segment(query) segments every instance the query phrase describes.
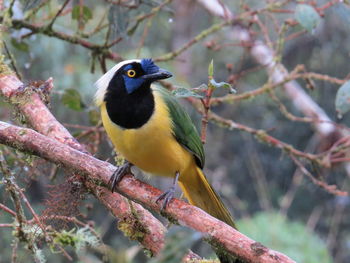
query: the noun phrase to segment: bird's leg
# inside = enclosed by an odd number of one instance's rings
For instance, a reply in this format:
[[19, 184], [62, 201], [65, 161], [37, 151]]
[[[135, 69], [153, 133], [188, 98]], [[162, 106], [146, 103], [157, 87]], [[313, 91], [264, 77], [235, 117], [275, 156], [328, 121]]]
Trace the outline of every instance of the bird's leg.
[[124, 164], [118, 167], [114, 172], [110, 178], [108, 184], [110, 187], [113, 194], [114, 191], [116, 186], [122, 179], [126, 174], [131, 173], [131, 168], [132, 164], [126, 160], [125, 160]]
[[156, 203], [163, 199], [164, 200], [162, 205], [161, 210], [164, 210], [168, 204], [174, 197], [176, 184], [177, 184], [180, 174], [177, 170], [174, 180], [173, 185], [166, 191], [157, 198]]

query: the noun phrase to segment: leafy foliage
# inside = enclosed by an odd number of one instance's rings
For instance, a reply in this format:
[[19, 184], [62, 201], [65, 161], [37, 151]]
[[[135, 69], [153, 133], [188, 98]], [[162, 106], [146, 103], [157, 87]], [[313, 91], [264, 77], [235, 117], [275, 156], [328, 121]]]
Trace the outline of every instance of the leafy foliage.
[[210, 83], [215, 89], [220, 88], [222, 88], [229, 89], [230, 93], [234, 93], [236, 92], [229, 83], [225, 82], [216, 82], [215, 79], [211, 79], [210, 82]]
[[339, 117], [343, 117], [341, 116], [346, 113], [350, 110], [350, 81], [348, 81], [339, 88], [336, 95], [335, 102], [336, 109]]
[[310, 233], [308, 229], [301, 223], [297, 222], [291, 222], [277, 212], [263, 212], [255, 214], [252, 218], [243, 219], [238, 222], [238, 227], [242, 233], [243, 233], [266, 246], [286, 254], [297, 262], [304, 263], [332, 263], [331, 259], [325, 243], [318, 237], [314, 233]]
[[190, 89], [181, 87], [179, 87], [172, 91], [172, 93], [173, 95], [178, 98], [186, 98], [190, 97], [199, 98], [203, 98], [203, 95], [201, 95], [195, 92]]
[[295, 17], [296, 19], [300, 24], [302, 26], [310, 32], [318, 25], [321, 20], [320, 16], [317, 12], [312, 6], [305, 4], [298, 4], [295, 10]]
[[72, 19], [74, 20], [78, 20], [81, 18], [85, 23], [91, 19], [93, 18], [93, 14], [91, 10], [91, 9], [84, 5], [83, 6], [79, 5], [77, 5], [73, 7], [72, 12]]
[[208, 76], [211, 77], [213, 76], [214, 72], [214, 67], [213, 58], [209, 64], [208, 69]]
[[12, 37], [11, 42], [12, 46], [19, 50], [23, 52], [27, 52], [29, 51], [29, 47], [27, 43], [23, 41], [18, 41], [17, 39], [13, 38]]
[[62, 96], [62, 103], [69, 108], [76, 111], [80, 111], [84, 109], [85, 106], [83, 102], [80, 94], [77, 90], [73, 89], [65, 89], [64, 93]]
[[74, 228], [69, 231], [64, 230], [56, 235], [54, 239], [54, 244], [59, 244], [65, 246], [72, 246], [77, 252], [81, 252], [85, 247], [89, 246], [93, 247], [97, 247], [100, 243], [99, 239], [94, 235], [88, 227], [84, 227], [82, 228], [76, 229]]

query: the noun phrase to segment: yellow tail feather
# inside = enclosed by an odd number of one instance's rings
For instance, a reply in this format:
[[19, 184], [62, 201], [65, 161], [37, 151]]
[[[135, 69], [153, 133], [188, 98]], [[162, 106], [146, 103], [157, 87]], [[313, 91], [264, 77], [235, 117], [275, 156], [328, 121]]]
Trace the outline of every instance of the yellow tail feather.
[[192, 204], [202, 209], [214, 217], [222, 221], [235, 228], [236, 228], [234, 221], [232, 217], [218, 195], [215, 191], [211, 186], [208, 181], [201, 169], [194, 165], [193, 169], [190, 169], [184, 174], [179, 178], [179, 184], [185, 196], [189, 201]]

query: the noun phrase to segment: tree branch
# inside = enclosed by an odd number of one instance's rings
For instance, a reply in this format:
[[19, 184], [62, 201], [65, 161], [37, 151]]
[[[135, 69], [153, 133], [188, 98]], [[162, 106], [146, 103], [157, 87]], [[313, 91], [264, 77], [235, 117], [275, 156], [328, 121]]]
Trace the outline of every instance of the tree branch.
[[[317, 132], [326, 137], [337, 131], [338, 133], [337, 127], [332, 124], [330, 119], [324, 111], [302, 88], [296, 81], [290, 81], [283, 84], [287, 96], [288, 96], [298, 110], [299, 110], [307, 116], [321, 120], [322, 122], [315, 123], [315, 128]], [[280, 63], [276, 63], [274, 57], [274, 51], [271, 49], [264, 43], [260, 40], [255, 40], [247, 29], [243, 27], [235, 27], [234, 33], [234, 37], [240, 41], [246, 43], [250, 43], [250, 53], [256, 60], [260, 64], [266, 67], [267, 71], [272, 83], [278, 83], [288, 78], [288, 70]], [[234, 16], [227, 6], [226, 6], [219, 0], [207, 1], [209, 0], [196, 0], [210, 13], [226, 20], [230, 20], [234, 19]]]
[[[41, 85], [41, 88], [30, 86], [26, 86], [13, 74], [0, 75], [0, 93], [18, 108], [21, 113], [24, 114], [29, 124], [36, 130], [49, 137], [68, 145], [73, 148], [88, 154], [84, 147], [75, 140], [65, 127], [60, 124], [51, 113], [41, 99], [39, 90], [51, 90], [53, 87], [53, 82], [51, 78]], [[138, 204], [134, 204], [130, 208], [130, 203], [122, 196], [117, 193], [111, 193], [107, 188], [96, 185], [93, 183], [86, 182], [86, 186], [115, 217], [119, 219], [119, 222], [127, 222], [131, 225], [137, 224], [143, 226], [143, 235], [137, 234], [130, 231], [124, 234], [129, 234], [128, 237], [132, 239], [137, 237], [140, 243], [153, 254], [158, 254], [163, 246], [164, 242], [164, 238], [165, 228], [160, 221], [155, 218], [151, 213]], [[133, 211], [137, 211], [137, 216], [136, 218]]]
[[[236, 230], [215, 218], [209, 215], [200, 209], [185, 202], [177, 199], [173, 199], [167, 208], [162, 214], [172, 221], [184, 226], [189, 227], [202, 233], [211, 244], [221, 249], [223, 248], [246, 262], [252, 262], [256, 263], [263, 262], [280, 262], [290, 263], [294, 261], [281, 253], [271, 250], [259, 243], [247, 237]], [[76, 150], [55, 140], [51, 139], [32, 130], [27, 128], [20, 128], [0, 121], [0, 143], [13, 147], [19, 150], [31, 153], [85, 176], [87, 180], [98, 189], [102, 191], [102, 186], [107, 184], [116, 167], [106, 162], [101, 161], [89, 155]], [[131, 199], [161, 214], [161, 206], [156, 201], [162, 191], [153, 187], [138, 180], [132, 176], [126, 175], [118, 185], [117, 191]], [[97, 191], [96, 195], [99, 197], [102, 194]]]
[[105, 57], [115, 61], [119, 61], [123, 58], [118, 54], [114, 52], [108, 50], [109, 46], [107, 45], [100, 45], [92, 43], [76, 36], [74, 36], [61, 32], [53, 30], [50, 26], [41, 26], [30, 23], [26, 21], [17, 19], [13, 19], [12, 22], [14, 28], [18, 29], [25, 28], [30, 30], [34, 33], [44, 34], [50, 37], [54, 37], [65, 41], [73, 44], [77, 44], [82, 46], [93, 51], [98, 51], [105, 56]]
[[[285, 95], [289, 98], [296, 108], [306, 116], [319, 121], [313, 122], [314, 129], [323, 139], [328, 139], [332, 145], [335, 138], [343, 137], [345, 135], [343, 131], [338, 128], [327, 114], [304, 90], [297, 81], [293, 80], [283, 84]], [[254, 39], [254, 37], [247, 28], [240, 26], [235, 26], [232, 35], [242, 43], [248, 44], [251, 56], [261, 65], [262, 65], [266, 68], [270, 81], [275, 84], [280, 82], [289, 77], [289, 73], [282, 63], [275, 60], [276, 52], [263, 42], [264, 41]], [[228, 7], [219, 0], [197, 0], [208, 12], [225, 20], [231, 20], [235, 19], [234, 14], [230, 11]], [[348, 175], [350, 173], [350, 167], [349, 163], [343, 163]], [[320, 8], [322, 11], [332, 5], [326, 5]], [[334, 4], [339, 1], [334, 1]]]

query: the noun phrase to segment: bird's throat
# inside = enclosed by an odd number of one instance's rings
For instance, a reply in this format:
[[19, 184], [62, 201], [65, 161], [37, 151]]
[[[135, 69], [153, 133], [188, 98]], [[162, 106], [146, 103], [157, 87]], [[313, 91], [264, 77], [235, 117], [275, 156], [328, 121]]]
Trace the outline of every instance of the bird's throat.
[[148, 122], [152, 115], [154, 111], [155, 106], [154, 97], [151, 89], [149, 84], [145, 84], [133, 92], [129, 94], [126, 91], [124, 87], [123, 88], [109, 89], [105, 97], [106, 104], [106, 108], [108, 115], [112, 122], [124, 129], [136, 129], [141, 127]]

